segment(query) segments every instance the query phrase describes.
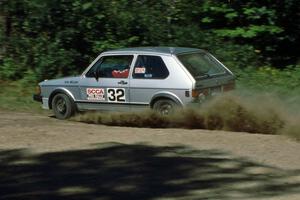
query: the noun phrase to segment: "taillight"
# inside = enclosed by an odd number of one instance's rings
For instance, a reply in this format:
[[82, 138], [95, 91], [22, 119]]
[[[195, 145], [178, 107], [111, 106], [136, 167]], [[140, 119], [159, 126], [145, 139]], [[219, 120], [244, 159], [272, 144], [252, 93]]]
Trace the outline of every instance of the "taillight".
[[200, 91], [198, 90], [192, 90], [192, 97], [196, 98], [197, 97], [200, 95]]
[[223, 85], [223, 90], [224, 92], [234, 90], [235, 88], [235, 81], [234, 80], [225, 85]]
[[210, 95], [209, 94], [209, 90], [207, 87], [206, 89], [196, 90], [192, 90], [192, 97], [196, 98], [203, 95], [206, 96]]

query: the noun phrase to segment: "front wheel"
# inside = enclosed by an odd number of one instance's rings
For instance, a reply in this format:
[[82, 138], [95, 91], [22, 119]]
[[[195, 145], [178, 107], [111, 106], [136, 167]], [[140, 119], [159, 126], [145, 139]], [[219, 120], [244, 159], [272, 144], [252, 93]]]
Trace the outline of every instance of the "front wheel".
[[158, 112], [162, 115], [169, 115], [174, 113], [176, 108], [178, 107], [177, 105], [174, 101], [167, 99], [162, 99], [157, 101], [156, 101], [153, 106], [153, 109]]
[[75, 112], [75, 107], [74, 103], [67, 95], [63, 94], [60, 93], [60, 94], [55, 95], [52, 102], [52, 108], [54, 113], [56, 117], [56, 118], [61, 119], [67, 119], [71, 117]]

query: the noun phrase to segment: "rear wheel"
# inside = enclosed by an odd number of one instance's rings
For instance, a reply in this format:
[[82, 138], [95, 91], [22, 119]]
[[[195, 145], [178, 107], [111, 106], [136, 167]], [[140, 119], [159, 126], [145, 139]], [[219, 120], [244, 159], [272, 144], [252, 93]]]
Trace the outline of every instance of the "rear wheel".
[[66, 95], [61, 93], [55, 95], [52, 101], [52, 108], [54, 113], [56, 117], [56, 118], [61, 119], [67, 119], [74, 115], [76, 108], [75, 110], [75, 105], [73, 101]]
[[175, 109], [179, 107], [178, 106], [174, 101], [167, 99], [163, 99], [156, 101], [153, 106], [153, 109], [158, 112], [162, 115], [169, 115], [173, 113], [174, 113]]

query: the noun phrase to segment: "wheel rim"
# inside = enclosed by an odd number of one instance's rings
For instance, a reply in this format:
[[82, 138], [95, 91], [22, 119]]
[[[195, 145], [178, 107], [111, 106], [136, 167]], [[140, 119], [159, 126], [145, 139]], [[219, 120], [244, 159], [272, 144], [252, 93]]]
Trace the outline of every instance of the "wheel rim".
[[163, 115], [169, 115], [172, 111], [173, 108], [171, 104], [166, 103], [162, 105], [161, 105], [160, 109], [160, 113]]
[[57, 110], [60, 114], [65, 114], [67, 109], [66, 103], [64, 99], [63, 98], [59, 98], [56, 102], [56, 106]]

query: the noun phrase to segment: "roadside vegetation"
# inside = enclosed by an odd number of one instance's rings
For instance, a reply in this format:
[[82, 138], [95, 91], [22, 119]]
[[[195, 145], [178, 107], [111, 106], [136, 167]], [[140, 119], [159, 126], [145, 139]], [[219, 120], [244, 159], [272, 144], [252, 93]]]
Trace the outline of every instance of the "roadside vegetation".
[[21, 112], [23, 111], [33, 113], [49, 113], [46, 111], [41, 109], [41, 104], [34, 102], [32, 98], [32, 94], [35, 93], [36, 88], [35, 84], [24, 81], [26, 80], [21, 80], [19, 81], [0, 81], [0, 85], [1, 89], [0, 92], [0, 110], [7, 111], [14, 111]]
[[130, 1], [126, 0], [115, 1], [107, 0], [94, 1], [84, 0], [26, 0], [22, 1], [16, 0], [0, 0], [0, 80], [17, 80], [25, 78], [33, 79], [37, 81], [79, 73], [101, 52], [105, 50], [125, 47], [144, 46], [176, 46], [195, 47], [205, 49], [212, 53], [234, 71], [249, 68], [294, 69], [299, 59], [299, 43], [300, 29], [299, 0], [269, 1], [244, 0], [234, 1], [224, 0], [220, 1], [204, 0], [205, 1], [175, 0], [143, 1], [139, 0]]

